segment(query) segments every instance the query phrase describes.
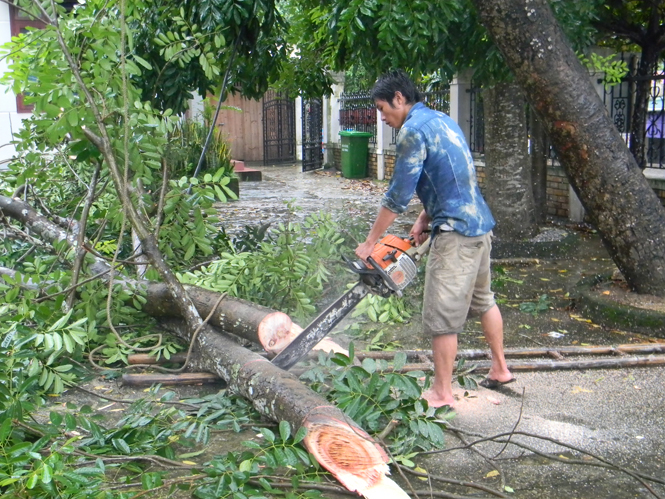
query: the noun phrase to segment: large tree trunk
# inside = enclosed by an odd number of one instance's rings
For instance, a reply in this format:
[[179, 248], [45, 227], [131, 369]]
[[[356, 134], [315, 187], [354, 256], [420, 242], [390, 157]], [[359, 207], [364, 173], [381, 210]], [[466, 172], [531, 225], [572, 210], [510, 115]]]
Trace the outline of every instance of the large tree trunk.
[[[385, 475], [389, 473], [387, 455], [373, 439], [340, 410], [309, 389], [292, 374], [279, 368], [261, 356], [242, 347], [235, 342], [210, 328], [204, 328], [197, 337], [197, 354], [192, 366], [200, 370], [215, 373], [225, 380], [230, 389], [251, 401], [258, 411], [275, 421], [288, 421], [296, 432], [302, 425], [308, 430], [304, 441], [305, 445], [323, 467], [327, 469], [347, 488], [372, 499], [408, 499], [408, 495]], [[170, 322], [169, 329], [188, 341], [189, 334], [184, 324]]]
[[[322, 466], [327, 469], [347, 488], [371, 499], [408, 499], [408, 495], [386, 476], [389, 472], [387, 455], [372, 438], [341, 411], [313, 392], [292, 374], [282, 370], [263, 357], [241, 346], [237, 342], [215, 330], [210, 324], [214, 325], [258, 343], [267, 342], [264, 348], [269, 351], [278, 351], [291, 341], [301, 330], [287, 315], [237, 298], [226, 297], [220, 300], [221, 294], [190, 286], [186, 286], [187, 299], [201, 316], [209, 317], [209, 323], [202, 327], [197, 337], [196, 351], [188, 366], [218, 375], [224, 379], [231, 390], [250, 400], [258, 411], [276, 421], [287, 420], [295, 430], [303, 426], [308, 430], [304, 443]], [[21, 201], [0, 196], [0, 212], [29, 225], [48, 242], [66, 241], [73, 248], [76, 240]], [[145, 288], [147, 300], [144, 311], [159, 317], [182, 317], [168, 284], [128, 280], [124, 282]], [[172, 331], [189, 342], [192, 328], [183, 321], [166, 323]], [[14, 276], [13, 270], [0, 267], [0, 275]], [[98, 264], [102, 268], [109, 266], [103, 261]]]
[[665, 296], [665, 211], [611, 121], [588, 76], [562, 32], [546, 0], [473, 0], [482, 22], [487, 28], [545, 126], [573, 188], [579, 197], [592, 223], [598, 228], [606, 248], [632, 288], [639, 292]]
[[486, 197], [497, 223], [494, 233], [501, 240], [518, 240], [532, 238], [537, 231], [527, 140], [525, 103], [523, 95], [518, 85], [514, 83], [499, 83], [484, 91], [484, 103], [486, 146], [485, 153]]

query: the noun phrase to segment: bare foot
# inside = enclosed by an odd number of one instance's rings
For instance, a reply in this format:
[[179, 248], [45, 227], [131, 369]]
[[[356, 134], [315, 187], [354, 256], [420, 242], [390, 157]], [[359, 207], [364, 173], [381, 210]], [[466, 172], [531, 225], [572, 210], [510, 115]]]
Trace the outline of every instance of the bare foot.
[[439, 408], [444, 406], [448, 406], [452, 409], [454, 408], [455, 400], [452, 396], [449, 398], [442, 397], [436, 393], [431, 389], [430, 389], [422, 393], [422, 398], [428, 402], [428, 407]]

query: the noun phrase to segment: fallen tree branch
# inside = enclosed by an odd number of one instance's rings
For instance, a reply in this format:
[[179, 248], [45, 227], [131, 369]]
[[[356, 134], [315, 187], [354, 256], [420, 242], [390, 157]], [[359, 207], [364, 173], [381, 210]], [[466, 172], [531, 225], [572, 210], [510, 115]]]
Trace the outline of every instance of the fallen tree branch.
[[486, 486], [472, 482], [455, 480], [438, 475], [434, 475], [417, 471], [406, 466], [399, 464], [397, 465], [405, 472], [421, 478], [427, 478], [435, 481], [463, 487], [478, 489], [500, 498], [506, 498], [510, 497], [501, 492]]
[[[79, 386], [73, 386], [72, 388], [83, 392], [101, 399], [107, 401], [119, 403], [124, 404], [132, 404], [138, 401], [137, 400], [127, 399], [120, 399], [96, 393], [83, 388]], [[198, 410], [200, 407], [196, 405], [183, 402], [175, 401], [165, 401], [161, 400], [157, 403], [168, 405], [179, 405], [188, 407], [192, 409]]]
[[[659, 356], [619, 358], [597, 359], [584, 361], [574, 360], [563, 360], [559, 361], [551, 360], [537, 360], [519, 363], [515, 362], [507, 362], [508, 367], [511, 371], [518, 372], [526, 372], [568, 370], [601, 369], [610, 369], [632, 367], [656, 367], [665, 365], [665, 355]], [[408, 364], [399, 370], [387, 369], [386, 372], [395, 372], [404, 373], [418, 371], [423, 371], [428, 372], [433, 370], [433, 366], [429, 363], [421, 363], [419, 364]], [[491, 361], [477, 361], [473, 366], [468, 368], [468, 372], [475, 373], [484, 373], [488, 372], [491, 366]]]

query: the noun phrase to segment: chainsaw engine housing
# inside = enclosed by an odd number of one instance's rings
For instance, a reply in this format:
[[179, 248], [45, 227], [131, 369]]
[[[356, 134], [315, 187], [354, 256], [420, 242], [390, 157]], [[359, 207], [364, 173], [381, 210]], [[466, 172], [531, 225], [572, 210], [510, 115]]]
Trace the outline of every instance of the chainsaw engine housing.
[[361, 261], [348, 262], [353, 271], [362, 275], [362, 280], [370, 289], [372, 293], [386, 297], [393, 293], [402, 296], [402, 290], [412, 282], [417, 272], [416, 262], [410, 253], [415, 248], [409, 239], [403, 239], [393, 235], [387, 235], [376, 244], [374, 250], [368, 260], [369, 265]]

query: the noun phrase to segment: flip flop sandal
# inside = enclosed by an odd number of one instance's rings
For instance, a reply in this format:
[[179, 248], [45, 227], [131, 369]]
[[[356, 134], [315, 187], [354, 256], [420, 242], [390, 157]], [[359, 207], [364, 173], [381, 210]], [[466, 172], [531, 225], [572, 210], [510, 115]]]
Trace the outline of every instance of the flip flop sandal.
[[485, 388], [490, 389], [496, 389], [504, 385], [515, 382], [516, 378], [514, 377], [509, 380], [504, 382], [490, 378], [486, 378], [479, 383], [479, 385]]

